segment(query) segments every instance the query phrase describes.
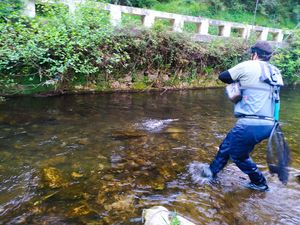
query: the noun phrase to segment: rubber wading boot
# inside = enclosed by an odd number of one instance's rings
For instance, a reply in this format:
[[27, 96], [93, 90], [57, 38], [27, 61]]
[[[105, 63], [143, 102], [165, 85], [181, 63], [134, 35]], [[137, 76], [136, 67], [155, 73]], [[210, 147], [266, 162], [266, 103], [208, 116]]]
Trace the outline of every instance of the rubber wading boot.
[[245, 187], [250, 189], [264, 192], [269, 191], [269, 187], [265, 184], [261, 184], [257, 185], [259, 184], [255, 184], [251, 182], [247, 184], [246, 183]]

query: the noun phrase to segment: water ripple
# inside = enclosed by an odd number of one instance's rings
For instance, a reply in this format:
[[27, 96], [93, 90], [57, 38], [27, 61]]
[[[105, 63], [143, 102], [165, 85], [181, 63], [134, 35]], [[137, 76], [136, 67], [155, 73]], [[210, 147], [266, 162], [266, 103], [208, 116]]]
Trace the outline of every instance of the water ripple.
[[165, 128], [166, 126], [175, 121], [178, 121], [178, 119], [166, 119], [162, 120], [156, 119], [147, 119], [140, 123], [136, 124], [138, 128], [151, 132], [158, 132]]

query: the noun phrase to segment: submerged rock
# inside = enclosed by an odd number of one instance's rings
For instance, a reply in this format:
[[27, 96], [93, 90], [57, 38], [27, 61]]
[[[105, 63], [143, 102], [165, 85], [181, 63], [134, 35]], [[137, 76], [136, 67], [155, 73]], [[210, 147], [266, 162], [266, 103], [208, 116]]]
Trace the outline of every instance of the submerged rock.
[[63, 156], [64, 155], [60, 156], [57, 156], [47, 159], [44, 160], [39, 163], [41, 167], [44, 167], [57, 166], [57, 165], [65, 163], [67, 158], [65, 157], [67, 156]]
[[47, 167], [49, 168], [44, 168], [42, 171], [42, 179], [43, 185], [41, 186], [45, 186], [51, 188], [58, 188], [67, 186], [67, 182], [63, 179], [62, 173], [59, 169], [52, 167]]
[[300, 175], [298, 175], [296, 176], [296, 180], [300, 185]]
[[185, 130], [181, 129], [183, 128], [170, 127], [166, 129], [165, 132], [166, 133], [185, 133]]
[[71, 177], [74, 179], [77, 179], [83, 177], [84, 175], [80, 173], [72, 171], [74, 172], [71, 173]]
[[77, 140], [78, 144], [82, 145], [86, 145], [89, 144], [89, 139], [87, 138], [81, 138]]
[[134, 211], [134, 196], [132, 195], [117, 195], [119, 196], [114, 196], [115, 200], [116, 201], [111, 204], [105, 205], [104, 204], [104, 208], [109, 211], [114, 210], [120, 211], [125, 212], [123, 211], [130, 212]]
[[77, 206], [71, 209], [70, 214], [69, 212], [70, 216], [75, 217], [87, 215], [93, 213], [93, 209], [92, 211], [88, 206], [89, 205], [83, 204], [78, 206]]
[[146, 134], [142, 132], [138, 131], [134, 131], [128, 130], [130, 131], [117, 131], [112, 134], [112, 136], [113, 138], [118, 140], [131, 139], [138, 138], [146, 136]]

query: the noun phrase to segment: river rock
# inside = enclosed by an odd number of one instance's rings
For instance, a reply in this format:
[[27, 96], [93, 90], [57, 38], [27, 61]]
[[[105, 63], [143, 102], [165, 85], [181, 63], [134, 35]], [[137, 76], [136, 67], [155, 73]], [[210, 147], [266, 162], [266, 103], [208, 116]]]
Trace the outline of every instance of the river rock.
[[176, 172], [173, 172], [166, 167], [162, 167], [158, 169], [161, 176], [165, 178], [165, 179], [169, 179], [173, 177], [174, 176], [176, 176]]
[[70, 216], [75, 217], [87, 215], [93, 213], [93, 209], [92, 211], [88, 206], [89, 205], [83, 204], [78, 206], [77, 206], [71, 209], [70, 214], [69, 212]]
[[146, 136], [146, 134], [139, 131], [135, 131], [130, 130], [126, 131], [117, 131], [112, 134], [112, 136], [113, 138], [118, 140], [131, 139], [138, 138]]
[[185, 131], [183, 129], [174, 127], [170, 127], [166, 129], [165, 132], [166, 133], [184, 133]]
[[107, 160], [107, 157], [103, 156], [102, 154], [98, 154], [97, 157], [97, 159], [106, 160]]
[[84, 200], [88, 200], [92, 197], [91, 196], [88, 192], [87, 194], [88, 187], [85, 186], [80, 183], [74, 183], [76, 184], [71, 184], [66, 187], [59, 189], [59, 190], [52, 198], [52, 199], [57, 200], [62, 200], [68, 202], [73, 201]]
[[47, 167], [49, 168], [44, 168], [42, 171], [42, 179], [43, 185], [41, 186], [45, 186], [51, 188], [58, 188], [67, 186], [67, 184], [64, 180], [62, 174], [62, 173], [59, 169], [52, 167]]
[[300, 185], [300, 175], [296, 175], [296, 180]]
[[7, 151], [3, 151], [1, 148], [0, 153], [0, 158], [1, 162], [4, 161], [9, 161], [13, 158], [13, 154]]
[[81, 138], [77, 140], [78, 144], [82, 145], [86, 145], [89, 144], [89, 139], [87, 138]]
[[57, 156], [47, 159], [44, 160], [39, 163], [41, 167], [45, 167], [56, 166], [60, 164], [62, 164], [66, 162], [66, 156], [62, 156], [64, 155], [60, 156]]
[[115, 200], [112, 204], [104, 205], [104, 208], [109, 211], [114, 210], [120, 211], [125, 212], [123, 211], [130, 212], [131, 212], [135, 210], [134, 205], [134, 196], [132, 195], [116, 195], [118, 196], [114, 196]]
[[83, 177], [84, 175], [80, 173], [72, 171], [74, 172], [71, 173], [71, 177], [74, 179], [77, 179]]

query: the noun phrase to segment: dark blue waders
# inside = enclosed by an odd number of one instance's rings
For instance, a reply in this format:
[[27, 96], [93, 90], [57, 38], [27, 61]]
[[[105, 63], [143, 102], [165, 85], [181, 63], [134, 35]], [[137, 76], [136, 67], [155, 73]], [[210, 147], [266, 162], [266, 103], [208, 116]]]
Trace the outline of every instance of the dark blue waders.
[[249, 155], [254, 148], [254, 146], [263, 140], [269, 137], [272, 130], [273, 126], [267, 125], [252, 125], [236, 124], [227, 135], [223, 142], [219, 147], [219, 150], [213, 161], [210, 165], [210, 168], [214, 176], [215, 175], [222, 170], [230, 159], [237, 165], [239, 169], [249, 176], [251, 182], [257, 185], [266, 185], [266, 180], [256, 165], [252, 160]]

